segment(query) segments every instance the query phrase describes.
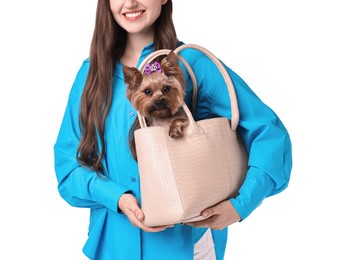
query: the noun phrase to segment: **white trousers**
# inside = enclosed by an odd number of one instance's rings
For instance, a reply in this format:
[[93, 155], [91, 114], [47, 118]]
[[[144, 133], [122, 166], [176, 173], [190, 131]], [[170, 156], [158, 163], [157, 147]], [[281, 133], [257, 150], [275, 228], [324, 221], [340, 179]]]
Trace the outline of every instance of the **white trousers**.
[[209, 228], [205, 233], [200, 239], [194, 246], [194, 260], [216, 260], [216, 258], [214, 246], [214, 242], [212, 236], [211, 230]]

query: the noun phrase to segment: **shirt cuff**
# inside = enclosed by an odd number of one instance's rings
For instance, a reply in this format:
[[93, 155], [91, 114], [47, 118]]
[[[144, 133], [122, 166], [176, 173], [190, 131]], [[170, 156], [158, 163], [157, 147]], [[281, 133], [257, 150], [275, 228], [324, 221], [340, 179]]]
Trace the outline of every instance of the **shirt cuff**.
[[239, 191], [239, 195], [235, 198], [231, 198], [230, 200], [233, 206], [237, 212], [240, 216], [242, 221], [250, 215], [262, 202], [266, 197], [270, 195], [270, 194], [274, 188], [274, 183], [270, 176], [261, 170], [255, 167], [250, 167], [248, 171], [244, 182]]
[[127, 187], [123, 185], [121, 185], [111, 180], [106, 177], [102, 176], [101, 178], [96, 178], [96, 179], [93, 186], [92, 193], [92, 197], [97, 201], [106, 207], [113, 211], [117, 213], [121, 213], [120, 209], [118, 207], [118, 202], [121, 196], [125, 193], [132, 193], [132, 191]]

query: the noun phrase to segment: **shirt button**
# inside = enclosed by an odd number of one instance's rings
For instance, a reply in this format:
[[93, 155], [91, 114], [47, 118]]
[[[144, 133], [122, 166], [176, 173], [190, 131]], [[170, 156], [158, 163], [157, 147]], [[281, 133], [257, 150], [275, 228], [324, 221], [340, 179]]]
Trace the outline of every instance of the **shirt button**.
[[135, 114], [133, 111], [129, 113], [132, 118]]
[[136, 177], [135, 179], [134, 177], [130, 179], [133, 183], [134, 182], [136, 181]]

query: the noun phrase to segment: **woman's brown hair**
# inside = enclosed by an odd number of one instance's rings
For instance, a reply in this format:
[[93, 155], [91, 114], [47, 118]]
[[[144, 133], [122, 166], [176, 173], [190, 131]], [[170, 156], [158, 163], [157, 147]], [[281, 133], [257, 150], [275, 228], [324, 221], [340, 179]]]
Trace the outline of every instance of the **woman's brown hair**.
[[[80, 164], [91, 169], [99, 174], [105, 174], [105, 170], [101, 161], [104, 155], [106, 143], [104, 138], [105, 132], [104, 128], [106, 119], [111, 106], [112, 96], [112, 84], [113, 72], [116, 64], [120, 59], [124, 53], [127, 39], [127, 32], [116, 23], [113, 17], [110, 7], [110, 0], [98, 0], [96, 15], [95, 27], [90, 49], [90, 67], [84, 90], [81, 98], [80, 125], [82, 131], [82, 135], [77, 152], [77, 159]], [[162, 7], [161, 14], [155, 23], [154, 46], [155, 50], [162, 49], [173, 49], [177, 47], [178, 42], [172, 16], [172, 0], [168, 0]]]

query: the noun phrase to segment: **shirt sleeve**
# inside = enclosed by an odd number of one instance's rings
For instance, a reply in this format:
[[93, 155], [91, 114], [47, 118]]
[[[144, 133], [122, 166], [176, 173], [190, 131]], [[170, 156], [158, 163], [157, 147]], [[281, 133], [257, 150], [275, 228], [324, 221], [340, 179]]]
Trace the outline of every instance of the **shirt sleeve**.
[[[237, 197], [230, 199], [233, 205], [243, 220], [251, 214], [262, 202], [265, 198], [281, 192], [288, 186], [292, 164], [292, 153], [290, 137], [286, 129], [281, 121], [272, 109], [262, 102], [259, 98], [239, 76], [227, 67], [226, 67], [235, 87], [239, 106], [240, 118], [238, 130], [244, 142], [248, 155], [248, 171], [244, 182], [240, 189]], [[219, 116], [231, 118], [230, 100], [228, 90], [223, 78], [214, 64], [206, 58], [202, 58], [196, 63], [202, 63], [198, 68], [196, 74], [199, 84], [198, 102], [210, 104], [207, 117], [219, 117]]]
[[81, 135], [79, 120], [79, 109], [81, 94], [86, 81], [88, 71], [89, 63], [85, 61], [78, 72], [70, 93], [67, 105], [57, 139], [54, 148], [55, 171], [58, 182], [58, 190], [63, 199], [71, 205], [77, 207], [82, 207], [95, 208], [106, 207], [116, 212], [120, 212], [118, 209], [118, 200], [123, 193], [131, 191], [128, 187], [122, 185], [106, 177], [99, 177], [97, 173], [81, 166], [78, 162], [76, 157], [76, 153], [79, 143]]

